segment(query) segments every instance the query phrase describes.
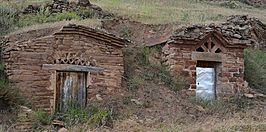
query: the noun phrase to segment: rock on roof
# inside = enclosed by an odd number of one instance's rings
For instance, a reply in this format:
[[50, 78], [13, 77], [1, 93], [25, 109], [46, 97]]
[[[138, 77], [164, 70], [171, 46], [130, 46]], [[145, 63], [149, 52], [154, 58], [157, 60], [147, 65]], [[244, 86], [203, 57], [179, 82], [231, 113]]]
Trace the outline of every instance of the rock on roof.
[[247, 16], [243, 15], [237, 15], [235, 16], [230, 16], [225, 23], [215, 24], [214, 23], [207, 25], [194, 25], [187, 27], [183, 27], [175, 31], [170, 39], [171, 40], [193, 40], [198, 41], [204, 38], [208, 33], [212, 32], [216, 32], [220, 33], [223, 37], [230, 41], [239, 40], [242, 44], [250, 42], [247, 40], [255, 41], [259, 41], [257, 40], [253, 40], [252, 35], [252, 31], [258, 31], [256, 32], [261, 34], [256, 36], [262, 36], [258, 38], [263, 40], [263, 35], [265, 35], [266, 27], [262, 22], [255, 18], [248, 18]]

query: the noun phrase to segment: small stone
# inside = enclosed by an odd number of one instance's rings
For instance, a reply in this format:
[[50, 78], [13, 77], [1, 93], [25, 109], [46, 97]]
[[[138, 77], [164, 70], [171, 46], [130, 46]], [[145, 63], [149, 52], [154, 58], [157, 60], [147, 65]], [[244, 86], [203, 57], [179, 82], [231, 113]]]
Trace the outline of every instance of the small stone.
[[253, 98], [256, 97], [252, 94], [244, 94], [245, 97], [249, 98]]
[[64, 128], [61, 128], [57, 131], [60, 132], [68, 132], [68, 130], [67, 129], [63, 127]]
[[55, 126], [60, 126], [61, 127], [65, 126], [64, 122], [63, 122], [59, 120], [53, 120], [52, 124]]
[[247, 81], [244, 82], [244, 86], [246, 89], [249, 85]]
[[260, 93], [258, 93], [257, 92], [256, 97], [265, 97], [265, 95]]
[[194, 29], [194, 31], [195, 33], [199, 33], [201, 31], [199, 30], [201, 29], [198, 28]]
[[197, 107], [199, 111], [204, 112], [206, 110], [201, 106], [197, 105]]
[[237, 34], [232, 35], [236, 38], [240, 39], [241, 37], [242, 39], [242, 36], [238, 34]]
[[131, 102], [133, 102], [138, 105], [143, 105], [143, 103], [135, 99], [131, 99]]
[[100, 94], [97, 94], [96, 97], [97, 100], [102, 101], [103, 99]]

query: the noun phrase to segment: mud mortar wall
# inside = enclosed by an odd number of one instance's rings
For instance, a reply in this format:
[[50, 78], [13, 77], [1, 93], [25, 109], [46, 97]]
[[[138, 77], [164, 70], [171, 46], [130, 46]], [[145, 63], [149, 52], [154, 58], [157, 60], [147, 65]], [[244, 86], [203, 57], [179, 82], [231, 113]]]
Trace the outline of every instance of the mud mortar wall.
[[[244, 59], [243, 49], [239, 49], [235, 48], [237, 49], [228, 49], [228, 51], [224, 54], [222, 54], [223, 57], [222, 62], [216, 63], [217, 80], [216, 81], [216, 94], [218, 98], [221, 98], [233, 96], [239, 92], [243, 91], [244, 89]], [[185, 76], [187, 81], [189, 85], [187, 88], [189, 89], [192, 95], [195, 95], [196, 85], [196, 69], [198, 61], [196, 60], [192, 60], [192, 55], [195, 50], [194, 48], [189, 47], [185, 45], [180, 45], [173, 43], [171, 43], [164, 46], [162, 51], [164, 55], [163, 56], [166, 65], [169, 66], [170, 70], [172, 73], [172, 75], [180, 76]]]
[[96, 67], [100, 67], [105, 69], [104, 72], [98, 73], [93, 73], [89, 74], [91, 85], [87, 90], [87, 103], [97, 100], [95, 95], [99, 94], [104, 101], [107, 101], [109, 97], [114, 96], [121, 90], [121, 81], [124, 70], [123, 67], [123, 57], [121, 47], [110, 44], [109, 42], [96, 39], [87, 36], [76, 34], [64, 34], [62, 35], [54, 35], [30, 40], [22, 42], [18, 41], [7, 43], [8, 47], [5, 48], [3, 55], [6, 71], [10, 80], [15, 84], [27, 98], [30, 101], [32, 101], [33, 106], [37, 108], [42, 108], [48, 111], [52, 112], [54, 108], [54, 90], [55, 88], [53, 83], [55, 71], [51, 70], [46, 70], [42, 68], [42, 64], [54, 64], [55, 57], [61, 54], [70, 53], [76, 53], [81, 55], [80, 57], [86, 60], [93, 59]]

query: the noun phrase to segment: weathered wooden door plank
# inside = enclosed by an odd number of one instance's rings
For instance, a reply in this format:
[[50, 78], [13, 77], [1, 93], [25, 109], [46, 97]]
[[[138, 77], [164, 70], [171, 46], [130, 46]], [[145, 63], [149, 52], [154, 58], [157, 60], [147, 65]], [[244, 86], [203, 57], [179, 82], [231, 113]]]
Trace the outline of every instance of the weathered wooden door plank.
[[81, 106], [85, 107], [86, 105], [86, 84], [87, 78], [86, 80], [87, 73], [81, 72], [57, 72], [56, 83], [56, 97], [56, 109], [61, 112], [66, 110], [68, 106], [68, 103], [77, 103]]

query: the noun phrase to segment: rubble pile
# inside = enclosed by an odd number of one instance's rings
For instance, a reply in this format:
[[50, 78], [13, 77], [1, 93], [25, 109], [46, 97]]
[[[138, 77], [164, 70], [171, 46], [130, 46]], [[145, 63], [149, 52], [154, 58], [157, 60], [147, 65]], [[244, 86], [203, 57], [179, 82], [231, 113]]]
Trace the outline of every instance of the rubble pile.
[[246, 3], [250, 5], [257, 6], [266, 6], [266, 0], [245, 0], [245, 4]]
[[[264, 47], [266, 44], [265, 45], [266, 39], [266, 25], [265, 25], [257, 19], [255, 18], [249, 18], [245, 15], [235, 15], [229, 17], [226, 22], [218, 24], [214, 24], [214, 23], [206, 25], [201, 24], [199, 25], [194, 25], [187, 27], [183, 27], [179, 29], [176, 30], [173, 36], [176, 39], [186, 39], [190, 40], [192, 39], [199, 40], [203, 38], [210, 32], [217, 31], [221, 33], [224, 37], [229, 39], [233, 38], [239, 40], [243, 42], [246, 40], [249, 40], [252, 42], [257, 43], [257, 45], [252, 45], [255, 46]], [[256, 36], [258, 37], [254, 37], [254, 33]]]
[[217, 2], [221, 4], [224, 4], [229, 3], [234, 4], [234, 2], [238, 1], [252, 6], [259, 7], [265, 7], [266, 5], [266, 0], [206, 0], [208, 1]]
[[53, 3], [44, 5], [43, 7], [40, 5], [29, 5], [21, 12], [24, 14], [28, 14], [40, 12], [41, 8], [47, 9], [49, 10], [49, 14], [60, 13], [65, 12], [63, 11], [72, 12], [78, 12], [84, 10], [86, 10], [92, 13], [95, 17], [100, 18], [104, 18], [111, 17], [115, 16], [113, 14], [102, 10], [99, 6], [91, 4], [89, 1], [85, 2], [70, 2], [63, 0], [54, 0]]

